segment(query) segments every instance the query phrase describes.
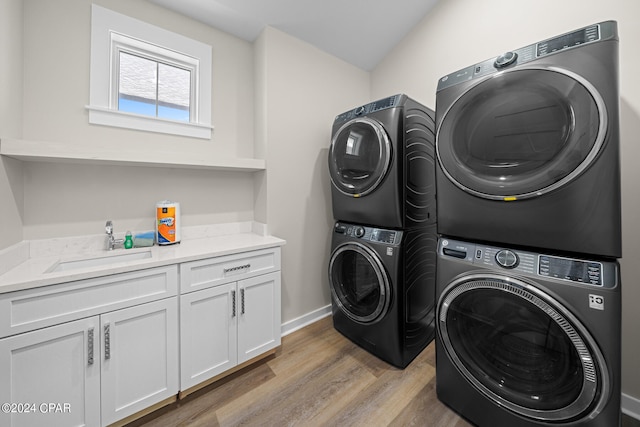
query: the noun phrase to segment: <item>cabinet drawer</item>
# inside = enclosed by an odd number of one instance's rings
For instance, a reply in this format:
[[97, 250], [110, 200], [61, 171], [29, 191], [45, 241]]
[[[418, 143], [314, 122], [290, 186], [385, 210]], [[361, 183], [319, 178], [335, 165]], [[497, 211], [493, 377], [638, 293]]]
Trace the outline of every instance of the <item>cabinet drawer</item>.
[[0, 338], [118, 309], [177, 295], [178, 285], [178, 274], [177, 265], [169, 266], [78, 281], [15, 292], [0, 295]]
[[247, 252], [185, 263], [180, 266], [180, 273], [181, 293], [186, 293], [263, 274], [280, 270], [280, 247]]

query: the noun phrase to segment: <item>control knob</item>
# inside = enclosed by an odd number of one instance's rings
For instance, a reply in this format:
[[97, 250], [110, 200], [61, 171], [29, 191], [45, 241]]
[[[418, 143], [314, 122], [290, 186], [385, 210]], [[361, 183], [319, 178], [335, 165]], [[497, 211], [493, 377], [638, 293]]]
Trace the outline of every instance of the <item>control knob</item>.
[[365, 232], [364, 228], [362, 227], [355, 227], [354, 232], [355, 237], [356, 237], [360, 238], [364, 236]]
[[497, 57], [494, 63], [494, 67], [500, 69], [498, 68], [503, 68], [515, 62], [517, 58], [517, 53], [509, 51]]
[[497, 252], [495, 258], [497, 263], [504, 268], [512, 269], [518, 266], [519, 260], [517, 254], [509, 250], [501, 250]]

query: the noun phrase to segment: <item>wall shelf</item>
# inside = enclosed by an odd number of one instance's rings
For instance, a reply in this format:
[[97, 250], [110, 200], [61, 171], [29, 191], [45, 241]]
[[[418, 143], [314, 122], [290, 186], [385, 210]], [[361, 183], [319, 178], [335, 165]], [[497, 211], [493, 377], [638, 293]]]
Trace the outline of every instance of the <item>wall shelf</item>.
[[56, 142], [13, 139], [1, 139], [0, 144], [0, 155], [24, 161], [39, 162], [47, 162], [135, 166], [216, 170], [254, 172], [266, 169], [266, 163], [264, 159], [242, 158], [222, 158], [210, 159], [195, 158], [184, 152], [174, 152], [170, 153], [114, 150], [104, 147], [86, 147]]

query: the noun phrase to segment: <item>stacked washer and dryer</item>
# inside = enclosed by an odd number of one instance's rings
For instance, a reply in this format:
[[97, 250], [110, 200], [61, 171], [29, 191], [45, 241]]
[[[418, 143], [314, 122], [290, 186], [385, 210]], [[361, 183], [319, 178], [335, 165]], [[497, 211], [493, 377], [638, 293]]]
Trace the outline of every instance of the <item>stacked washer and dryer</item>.
[[619, 153], [618, 75], [618, 40], [616, 23], [609, 20], [509, 52], [445, 76], [439, 82], [436, 98], [438, 223], [437, 294], [437, 394], [440, 400], [478, 426], [615, 426], [620, 424], [620, 368], [621, 286], [618, 260], [621, 256], [621, 208]]
[[435, 195], [435, 133], [434, 112], [403, 94], [399, 94], [358, 107], [337, 116], [334, 121], [329, 156], [333, 215], [336, 222], [333, 230], [329, 270], [334, 328], [345, 336], [380, 359], [400, 368], [406, 367], [435, 336], [435, 275], [437, 239]]

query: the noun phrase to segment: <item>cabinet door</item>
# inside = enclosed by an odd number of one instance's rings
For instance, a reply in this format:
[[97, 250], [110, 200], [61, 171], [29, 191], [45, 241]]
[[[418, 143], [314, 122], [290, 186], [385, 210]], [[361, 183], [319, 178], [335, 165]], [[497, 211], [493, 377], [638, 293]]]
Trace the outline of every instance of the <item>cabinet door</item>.
[[178, 391], [178, 316], [177, 297], [162, 300], [128, 308], [101, 315], [101, 331], [103, 347], [102, 356], [102, 381], [101, 385], [102, 407], [102, 424], [107, 425], [175, 395]]
[[180, 331], [181, 351], [180, 370], [181, 381], [180, 386], [183, 391], [199, 383], [215, 376], [235, 366], [237, 361], [236, 321], [238, 314], [236, 307], [237, 301], [236, 282], [186, 294], [180, 296]]
[[238, 303], [238, 363], [242, 363], [280, 345], [281, 341], [281, 292], [280, 271], [239, 281], [238, 286], [240, 297]]
[[0, 340], [0, 404], [9, 403], [8, 407], [4, 406], [0, 412], [0, 426], [100, 426], [100, 364], [99, 317], [94, 317], [83, 319], [6, 338]]

